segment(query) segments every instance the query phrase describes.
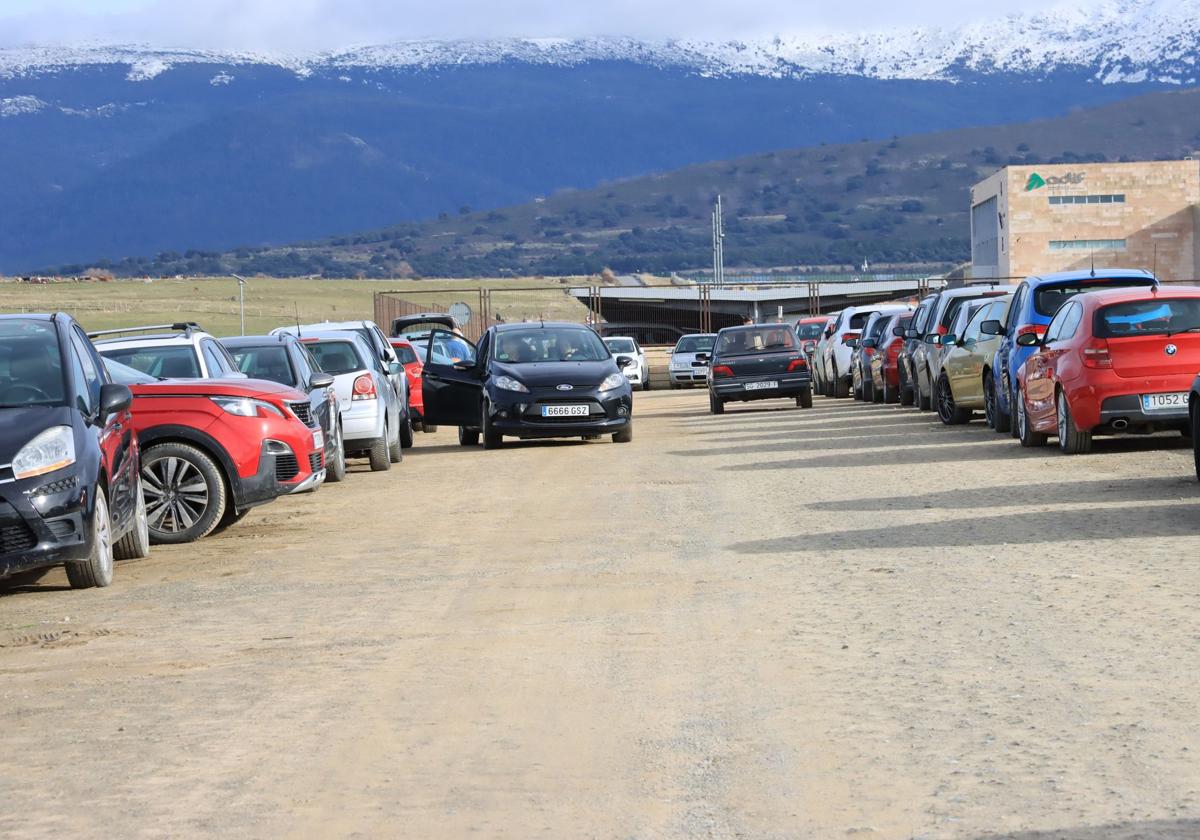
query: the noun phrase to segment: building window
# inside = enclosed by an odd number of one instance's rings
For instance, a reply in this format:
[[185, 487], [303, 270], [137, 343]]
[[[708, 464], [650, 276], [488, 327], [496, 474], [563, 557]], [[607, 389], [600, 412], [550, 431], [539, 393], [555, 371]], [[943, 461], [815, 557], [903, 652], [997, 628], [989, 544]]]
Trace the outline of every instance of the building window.
[[1061, 195], [1049, 196], [1049, 205], [1100, 204], [1125, 204], [1125, 194], [1099, 194], [1097, 195]]
[[1126, 239], [1096, 239], [1094, 240], [1050, 240], [1049, 245], [1050, 251], [1071, 250], [1085, 250], [1124, 251], [1126, 247]]

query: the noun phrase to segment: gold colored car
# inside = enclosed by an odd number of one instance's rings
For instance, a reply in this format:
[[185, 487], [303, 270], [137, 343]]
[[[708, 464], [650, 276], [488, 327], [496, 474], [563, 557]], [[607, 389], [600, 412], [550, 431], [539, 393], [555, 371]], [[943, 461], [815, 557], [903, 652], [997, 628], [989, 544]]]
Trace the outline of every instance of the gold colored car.
[[984, 382], [991, 382], [991, 368], [1001, 337], [981, 332], [981, 326], [985, 321], [994, 320], [1004, 323], [1013, 295], [1009, 294], [1002, 297], [973, 301], [961, 308], [949, 333], [940, 339], [945, 353], [941, 375], [935, 387], [935, 407], [942, 422], [947, 425], [954, 425], [968, 422], [975, 411], [984, 410], [990, 427], [994, 424], [995, 408], [994, 394], [988, 393]]

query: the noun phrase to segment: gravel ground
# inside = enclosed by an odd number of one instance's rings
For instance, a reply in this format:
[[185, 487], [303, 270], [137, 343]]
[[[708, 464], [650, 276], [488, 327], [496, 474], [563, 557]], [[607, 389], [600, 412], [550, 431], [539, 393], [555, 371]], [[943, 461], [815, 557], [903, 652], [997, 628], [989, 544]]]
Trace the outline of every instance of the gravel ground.
[[383, 475], [357, 466], [346, 483], [275, 503], [195, 547], [157, 547], [150, 560], [120, 565], [108, 591], [67, 592], [60, 572], [0, 589], [1, 837], [315, 837], [710, 838], [1191, 838], [1200, 836], [1200, 601], [1198, 492], [1189, 451], [1176, 436], [1099, 441], [1093, 455], [1068, 458], [969, 426], [949, 430], [913, 410], [821, 400], [809, 412], [770, 402], [710, 417], [703, 391], [639, 393], [635, 442], [512, 444], [497, 452], [458, 448], [451, 429], [421, 437], [402, 465]]

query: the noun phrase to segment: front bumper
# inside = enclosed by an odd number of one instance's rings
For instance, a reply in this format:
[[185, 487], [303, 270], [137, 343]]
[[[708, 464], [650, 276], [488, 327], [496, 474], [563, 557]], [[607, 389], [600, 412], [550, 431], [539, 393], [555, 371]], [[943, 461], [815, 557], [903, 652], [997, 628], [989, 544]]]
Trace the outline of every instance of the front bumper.
[[670, 381], [675, 384], [705, 383], [708, 379], [708, 368], [690, 368], [686, 369], [673, 369], [669, 370]]
[[[712, 380], [709, 384], [710, 389], [720, 398], [725, 401], [750, 401], [766, 399], [789, 398], [795, 397], [811, 389], [812, 379], [808, 371], [803, 372], [781, 373], [753, 376], [727, 377]], [[746, 386], [761, 382], [778, 382], [778, 388], [747, 389]]]
[[77, 465], [55, 473], [0, 485], [0, 579], [25, 571], [86, 559], [90, 553], [92, 535], [86, 514], [89, 507], [90, 484], [79, 474]]
[[[503, 435], [524, 438], [548, 438], [611, 434], [619, 431], [632, 422], [632, 389], [627, 385], [602, 393], [593, 389], [579, 389], [567, 396], [553, 388], [535, 388], [529, 394], [498, 392], [490, 394], [489, 404], [494, 428]], [[587, 417], [542, 417], [542, 406], [588, 405]]]

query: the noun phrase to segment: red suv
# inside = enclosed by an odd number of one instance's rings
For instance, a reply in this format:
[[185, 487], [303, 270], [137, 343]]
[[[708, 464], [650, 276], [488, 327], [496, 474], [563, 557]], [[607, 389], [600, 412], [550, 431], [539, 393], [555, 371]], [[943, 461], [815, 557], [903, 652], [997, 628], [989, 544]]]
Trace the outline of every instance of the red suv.
[[142, 444], [141, 478], [152, 542], [185, 543], [202, 538], [219, 526], [237, 521], [248, 510], [283, 495], [316, 488], [325, 478], [323, 433], [319, 427], [305, 423], [297, 414], [308, 415], [309, 397], [289, 387], [262, 380], [159, 380], [108, 359], [105, 364], [114, 381], [129, 386], [133, 394], [133, 425]]
[[406, 373], [408, 383], [409, 409], [414, 427], [424, 432], [436, 432], [437, 426], [424, 424], [424, 408], [422, 386], [422, 378], [423, 364], [421, 360], [421, 354], [409, 339], [392, 337], [389, 341]]

